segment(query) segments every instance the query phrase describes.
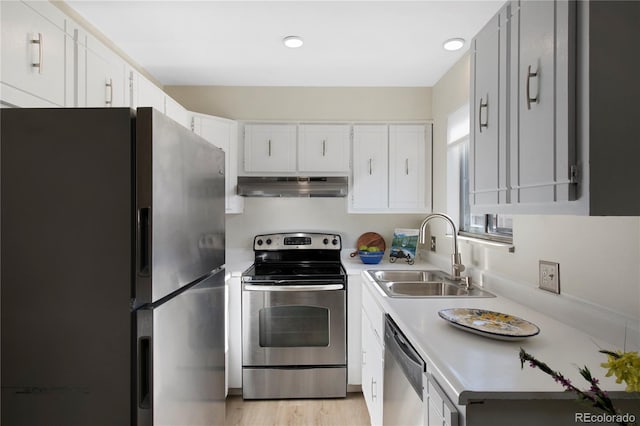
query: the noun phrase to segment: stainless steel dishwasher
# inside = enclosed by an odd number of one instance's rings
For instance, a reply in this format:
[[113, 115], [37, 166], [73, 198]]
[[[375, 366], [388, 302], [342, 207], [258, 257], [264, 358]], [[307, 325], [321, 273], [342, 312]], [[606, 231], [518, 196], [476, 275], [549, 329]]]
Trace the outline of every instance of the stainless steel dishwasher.
[[383, 390], [383, 426], [400, 425], [404, 426], [424, 424], [423, 389], [423, 374], [425, 370], [425, 363], [407, 340], [388, 314], [385, 317], [385, 335], [384, 340], [385, 344]]

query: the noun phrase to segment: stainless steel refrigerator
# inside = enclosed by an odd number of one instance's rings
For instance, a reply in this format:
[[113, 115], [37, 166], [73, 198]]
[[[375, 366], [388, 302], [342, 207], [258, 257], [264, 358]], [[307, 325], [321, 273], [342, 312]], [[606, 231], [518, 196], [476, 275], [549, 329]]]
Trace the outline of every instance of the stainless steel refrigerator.
[[151, 108], [86, 109], [0, 109], [1, 153], [1, 425], [216, 425], [225, 422], [224, 291], [224, 152]]

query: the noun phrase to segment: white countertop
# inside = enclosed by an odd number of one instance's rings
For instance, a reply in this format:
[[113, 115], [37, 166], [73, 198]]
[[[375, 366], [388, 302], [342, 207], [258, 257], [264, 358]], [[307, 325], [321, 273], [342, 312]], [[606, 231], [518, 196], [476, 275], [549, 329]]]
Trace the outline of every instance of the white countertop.
[[[634, 396], [624, 392], [625, 384], [615, 384], [615, 378], [605, 378], [606, 370], [599, 366], [607, 357], [599, 353], [600, 349], [618, 349], [579, 330], [566, 325], [548, 316], [499, 295], [494, 298], [451, 298], [407, 299], [387, 297], [375, 283], [362, 279], [366, 291], [370, 291], [381, 306], [390, 315], [428, 364], [429, 370], [452, 400], [461, 405], [466, 405], [469, 401], [488, 399], [575, 399], [575, 395], [566, 391], [548, 375], [527, 365], [521, 370], [519, 355], [520, 347], [565, 376], [581, 389], [590, 387], [577, 371], [579, 367], [588, 366], [594, 376], [600, 379], [602, 389], [614, 392], [613, 396], [622, 398]], [[455, 307], [481, 308], [514, 315], [534, 323], [541, 329], [540, 334], [522, 341], [500, 341], [473, 334], [453, 327], [439, 317], [438, 310]], [[342, 250], [341, 261], [349, 275], [360, 275], [363, 271], [371, 269], [422, 269], [427, 270], [440, 269], [431, 264], [417, 261], [413, 266], [401, 259], [392, 264], [385, 257], [380, 264], [374, 265], [363, 264], [358, 257], [349, 257], [352, 250]], [[238, 276], [253, 263], [253, 250], [228, 250], [226, 270], [233, 276]]]
[[[602, 349], [617, 349], [578, 330], [504, 297], [486, 298], [442, 298], [418, 299], [388, 298], [374, 282], [363, 279], [363, 284], [374, 296], [383, 309], [390, 315], [428, 364], [429, 370], [452, 400], [461, 405], [466, 405], [469, 401], [491, 399], [575, 399], [576, 395], [567, 392], [549, 376], [538, 369], [531, 368], [527, 363], [522, 370], [518, 353], [521, 347], [538, 359], [571, 380], [573, 384], [581, 389], [587, 389], [591, 386], [579, 375], [578, 368], [586, 365], [599, 380], [603, 389], [614, 392], [613, 397], [630, 398], [635, 395], [624, 392], [625, 384], [615, 384], [615, 378], [605, 378], [606, 370], [599, 365], [608, 359], [598, 351]], [[504, 341], [492, 339], [455, 328], [438, 316], [438, 310], [457, 307], [480, 308], [510, 314], [530, 321], [540, 328], [539, 335], [520, 341]], [[410, 266], [405, 263], [403, 269], [437, 269], [426, 264]], [[386, 264], [368, 265], [365, 269], [388, 269]]]

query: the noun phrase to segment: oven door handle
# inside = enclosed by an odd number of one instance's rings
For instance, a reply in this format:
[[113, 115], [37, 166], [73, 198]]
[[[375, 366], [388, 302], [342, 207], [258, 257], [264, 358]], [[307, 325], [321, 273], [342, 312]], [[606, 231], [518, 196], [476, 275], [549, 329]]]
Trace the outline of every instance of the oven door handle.
[[345, 289], [343, 284], [329, 284], [307, 285], [256, 285], [244, 284], [244, 290], [251, 291], [280, 292], [312, 291], [332, 291]]

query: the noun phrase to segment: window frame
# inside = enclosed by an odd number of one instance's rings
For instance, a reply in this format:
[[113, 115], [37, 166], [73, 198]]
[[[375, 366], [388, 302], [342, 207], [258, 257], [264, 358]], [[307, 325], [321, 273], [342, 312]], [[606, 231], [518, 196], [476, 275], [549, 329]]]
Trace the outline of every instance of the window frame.
[[[457, 201], [448, 199], [448, 213], [455, 216], [454, 221], [458, 223], [458, 235], [471, 238], [509, 244], [513, 244], [513, 224], [511, 215], [483, 214], [472, 213], [470, 204], [469, 171], [470, 134], [469, 119], [469, 107], [465, 106], [451, 114], [448, 119], [447, 132], [447, 165], [458, 168], [457, 172], [447, 171], [447, 177], [446, 188], [448, 196], [457, 189]], [[450, 186], [456, 186], [455, 190]]]

